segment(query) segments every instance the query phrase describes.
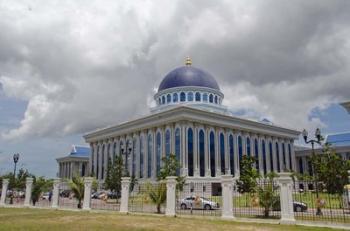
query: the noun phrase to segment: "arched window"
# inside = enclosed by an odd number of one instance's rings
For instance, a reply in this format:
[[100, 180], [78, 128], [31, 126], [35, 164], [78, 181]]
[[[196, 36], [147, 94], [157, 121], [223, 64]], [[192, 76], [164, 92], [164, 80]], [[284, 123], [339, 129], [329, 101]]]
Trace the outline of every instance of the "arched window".
[[230, 163], [230, 167], [231, 175], [235, 176], [234, 175], [235, 170], [234, 167], [234, 144], [233, 135], [230, 135], [229, 138], [229, 149]]
[[204, 102], [208, 102], [208, 95], [209, 94], [205, 93], [203, 95], [203, 100]]
[[225, 141], [224, 134], [221, 133], [220, 136], [220, 158], [221, 174], [224, 175], [225, 173]]
[[288, 144], [288, 148], [289, 162], [289, 168], [287, 169], [291, 170], [292, 168], [292, 159], [291, 155], [292, 157], [291, 150], [291, 146], [292, 145]]
[[209, 96], [209, 102], [212, 103], [213, 103], [213, 95], [211, 93]]
[[258, 141], [256, 138], [254, 142], [255, 150], [255, 163], [257, 171], [261, 170], [260, 169], [259, 162], [259, 150]]
[[135, 176], [136, 170], [136, 153], [137, 149], [136, 147], [137, 143], [137, 139], [135, 138], [134, 137], [133, 142], [132, 158], [132, 175], [130, 176]]
[[104, 164], [105, 160], [105, 145], [103, 145], [102, 148], [102, 156], [101, 167], [102, 169], [101, 174], [101, 178], [99, 179], [104, 179], [104, 174], [105, 168]]
[[178, 94], [177, 93], [173, 93], [173, 100], [174, 104], [176, 102], [178, 102]]
[[[180, 163], [180, 151], [181, 143], [180, 134], [180, 130], [178, 127], [175, 131], [175, 152], [176, 158]], [[180, 169], [177, 169], [177, 175], [181, 174], [180, 173]]]
[[152, 177], [152, 166], [153, 150], [153, 141], [152, 136], [150, 133], [148, 136], [148, 148], [147, 152], [148, 150], [147, 166], [147, 177], [150, 178]]
[[218, 98], [215, 94], [215, 101], [214, 99], [216, 105], [218, 102]]
[[110, 143], [108, 143], [107, 148], [107, 160], [106, 158], [107, 162], [107, 167], [108, 165], [109, 160], [110, 162], [110, 151], [111, 147]]
[[272, 173], [274, 171], [273, 160], [273, 155], [272, 144], [270, 141], [269, 145], [269, 149], [270, 163], [270, 167]]
[[169, 94], [167, 94], [167, 103], [170, 103], [171, 101], [171, 95]]
[[139, 143], [140, 147], [139, 145], [140, 153], [140, 178], [143, 178], [144, 166], [144, 137], [142, 136], [140, 136], [140, 141]]
[[90, 171], [94, 176], [94, 156], [96, 151], [95, 147], [92, 147], [91, 158], [91, 171]]
[[263, 157], [262, 155], [263, 159], [262, 157], [263, 161], [263, 169], [265, 176], [267, 172], [266, 154], [265, 143], [264, 139], [262, 142], [262, 153]]
[[115, 160], [117, 156], [117, 144], [118, 143], [114, 142], [113, 149], [113, 160]]
[[165, 104], [165, 96], [162, 96], [162, 104]]
[[304, 171], [302, 158], [299, 158], [299, 170], [301, 174], [304, 174]]
[[186, 94], [183, 92], [181, 92], [180, 95], [180, 101], [182, 102], [186, 101]]
[[239, 154], [239, 158], [240, 164], [242, 159], [243, 153], [242, 139], [241, 136], [238, 136], [238, 142]]
[[286, 158], [285, 145], [286, 144], [282, 143], [282, 151], [283, 165], [283, 170], [286, 169]]
[[193, 93], [192, 92], [188, 92], [187, 99], [189, 101], [193, 101]]
[[210, 164], [211, 176], [214, 177], [216, 176], [215, 159], [215, 137], [214, 132], [211, 132], [210, 135]]
[[161, 134], [159, 133], [157, 133], [156, 138], [156, 171], [158, 177], [160, 170], [161, 154]]
[[250, 139], [248, 136], [246, 139], [247, 154], [249, 156], [251, 156], [251, 148]]
[[170, 130], [167, 130], [165, 136], [165, 150], [166, 154], [165, 152], [167, 158], [168, 158], [171, 151], [170, 148], [171, 150], [171, 143]]
[[201, 94], [198, 92], [196, 92], [195, 95], [195, 100], [198, 101], [196, 102], [201, 101]]
[[205, 176], [205, 145], [204, 140], [205, 138], [203, 130], [200, 130], [199, 135], [199, 158], [200, 172], [200, 176], [203, 177]]
[[276, 143], [276, 155], [277, 159], [276, 157], [277, 161], [277, 171], [280, 172], [280, 163], [279, 150], [279, 146], [277, 142]]
[[192, 128], [189, 128], [187, 133], [188, 137], [187, 135], [188, 152], [188, 176], [193, 176], [194, 165], [193, 156], [193, 132]]

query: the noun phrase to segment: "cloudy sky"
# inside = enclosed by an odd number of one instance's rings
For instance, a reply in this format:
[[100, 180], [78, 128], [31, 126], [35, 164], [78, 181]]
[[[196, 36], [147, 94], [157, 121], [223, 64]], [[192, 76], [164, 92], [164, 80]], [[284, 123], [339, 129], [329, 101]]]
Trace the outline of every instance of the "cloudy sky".
[[267, 1], [217, 1], [205, 0], [191, 1], [186, 0], [118, 1], [14, 1], [0, 0], [0, 174], [13, 169], [12, 154], [19, 152], [21, 156], [19, 165], [37, 174], [53, 177], [57, 170], [55, 158], [67, 154], [71, 144], [84, 144], [82, 134], [94, 129], [117, 123], [146, 114], [155, 90], [165, 74], [176, 67], [182, 65], [186, 56], [192, 56], [194, 66], [201, 67], [215, 76], [225, 95], [224, 103], [237, 115], [256, 119], [267, 118], [277, 124], [296, 129], [321, 127], [324, 133], [350, 131], [350, 116], [338, 103], [350, 99], [350, 1], [331, 0], [327, 1]]

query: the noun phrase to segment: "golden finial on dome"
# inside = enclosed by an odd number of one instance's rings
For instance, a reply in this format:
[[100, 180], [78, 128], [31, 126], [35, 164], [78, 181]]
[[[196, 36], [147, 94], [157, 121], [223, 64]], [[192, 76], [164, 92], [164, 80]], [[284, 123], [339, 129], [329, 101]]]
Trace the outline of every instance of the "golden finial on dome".
[[187, 57], [185, 62], [186, 66], [190, 66], [192, 63], [192, 61], [190, 57]]

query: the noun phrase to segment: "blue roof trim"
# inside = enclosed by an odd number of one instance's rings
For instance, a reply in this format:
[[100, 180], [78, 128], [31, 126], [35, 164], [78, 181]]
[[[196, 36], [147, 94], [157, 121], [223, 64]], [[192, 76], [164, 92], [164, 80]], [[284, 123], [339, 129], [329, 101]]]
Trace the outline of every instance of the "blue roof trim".
[[350, 133], [340, 133], [342, 134], [338, 134], [328, 135], [326, 139], [326, 142], [331, 144], [333, 146], [350, 146]]
[[205, 87], [215, 89], [220, 91], [219, 85], [218, 84], [213, 76], [206, 72], [198, 68], [191, 66], [183, 66], [175, 69], [168, 73], [164, 78], [160, 84], [158, 90], [158, 92], [166, 89], [178, 87], [191, 86]]

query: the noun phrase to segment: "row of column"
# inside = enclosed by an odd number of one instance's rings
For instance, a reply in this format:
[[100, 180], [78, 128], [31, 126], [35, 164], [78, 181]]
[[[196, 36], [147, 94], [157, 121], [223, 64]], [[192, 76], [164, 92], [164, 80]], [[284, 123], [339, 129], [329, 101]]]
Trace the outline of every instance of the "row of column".
[[[242, 138], [242, 155], [247, 155], [247, 138], [250, 138], [250, 155], [259, 157], [257, 161], [259, 167], [260, 173], [264, 175], [263, 142], [265, 142], [265, 164], [267, 172], [271, 171], [272, 167], [274, 171], [277, 171], [277, 161], [279, 160], [280, 171], [292, 168], [292, 171], [296, 169], [293, 140], [279, 138], [228, 129], [216, 128], [209, 126], [199, 124], [187, 123], [173, 123], [172, 125], [143, 130], [115, 138], [89, 144], [92, 150], [90, 165], [90, 169], [95, 175], [100, 180], [104, 179], [108, 161], [116, 156], [121, 154], [121, 149], [133, 148], [128, 156], [128, 169], [130, 174], [134, 173], [136, 178], [148, 178], [148, 164], [151, 164], [151, 178], [156, 179], [157, 144], [156, 140], [158, 132], [161, 136], [161, 157], [165, 156], [166, 144], [166, 133], [170, 132], [170, 152], [175, 154], [176, 150], [180, 150], [180, 162], [182, 167], [181, 174], [188, 177], [188, 158], [188, 129], [193, 129], [193, 170], [195, 178], [200, 176], [200, 163], [198, 135], [201, 130], [205, 135], [204, 144], [205, 177], [211, 177], [210, 160], [210, 133], [214, 131], [215, 137], [215, 161], [216, 177], [221, 175], [220, 165], [221, 164], [220, 151], [220, 134], [224, 134], [225, 158], [225, 165], [226, 173], [231, 173], [230, 158], [230, 148], [229, 139], [231, 135], [233, 136], [234, 158], [234, 174], [239, 176], [239, 154], [238, 137]], [[180, 142], [179, 147], [175, 147], [175, 133], [178, 129], [180, 133]], [[255, 152], [255, 140], [258, 140], [258, 156]], [[272, 151], [273, 161], [270, 160], [270, 141], [272, 144]], [[148, 163], [148, 152], [151, 151], [151, 163]], [[143, 164], [141, 165], [141, 154], [143, 154]], [[284, 146], [285, 160], [283, 157], [283, 142]], [[279, 152], [275, 151], [277, 142]], [[129, 147], [126, 147], [126, 141], [129, 141]], [[152, 143], [147, 139], [151, 137]], [[142, 138], [142, 147], [140, 143]], [[143, 168], [141, 173], [141, 167]]]
[[71, 162], [66, 161], [68, 162], [60, 162], [59, 165], [59, 172], [58, 177], [63, 178], [71, 178], [75, 175], [73, 174], [77, 174], [80, 176], [86, 176], [87, 174], [87, 162], [69, 161]]

